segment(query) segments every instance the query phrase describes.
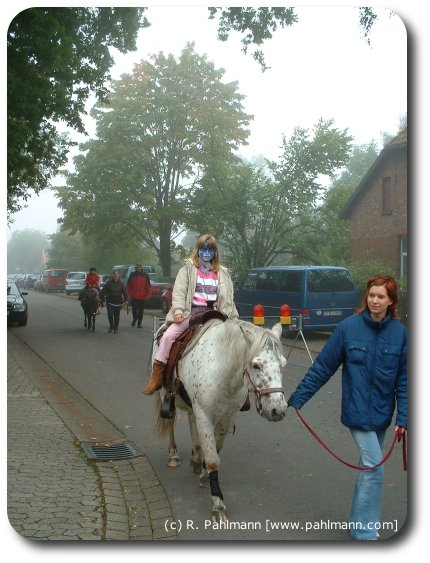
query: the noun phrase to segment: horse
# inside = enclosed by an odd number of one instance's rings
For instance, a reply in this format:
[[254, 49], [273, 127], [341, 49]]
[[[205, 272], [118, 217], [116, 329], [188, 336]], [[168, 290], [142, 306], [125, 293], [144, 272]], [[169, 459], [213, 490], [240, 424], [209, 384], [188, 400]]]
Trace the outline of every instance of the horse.
[[[191, 407], [176, 393], [175, 406], [187, 412], [192, 444], [190, 468], [199, 475], [199, 483], [202, 488], [209, 477], [212, 506], [212, 522], [228, 522], [227, 510], [219, 483], [220, 454], [226, 435], [235, 430], [235, 417], [250, 393], [255, 395], [255, 404], [257, 412], [268, 421], [281, 421], [288, 410], [282, 387], [282, 372], [287, 362], [283, 354], [280, 339], [282, 327], [279, 323], [269, 330], [238, 319], [225, 320], [211, 320], [209, 326], [178, 362], [177, 372], [191, 403]], [[169, 420], [160, 416], [161, 389], [156, 397], [156, 426], [160, 439], [168, 433], [169, 439], [168, 467], [178, 467], [181, 463], [177, 450], [174, 433], [175, 417]], [[158, 344], [154, 339], [153, 358]]]
[[99, 292], [93, 287], [90, 286], [85, 288], [79, 298], [84, 312], [84, 327], [94, 332], [95, 328], [95, 318], [98, 311], [100, 305], [100, 301]]

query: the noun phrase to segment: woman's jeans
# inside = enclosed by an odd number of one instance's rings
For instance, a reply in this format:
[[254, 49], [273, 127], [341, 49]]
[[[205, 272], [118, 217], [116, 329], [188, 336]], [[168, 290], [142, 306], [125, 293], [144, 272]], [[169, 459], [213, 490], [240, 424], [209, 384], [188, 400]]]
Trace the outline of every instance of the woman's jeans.
[[[376, 540], [379, 536], [378, 531], [380, 527], [381, 507], [383, 480], [384, 470], [383, 465], [372, 471], [359, 470], [354, 489], [350, 516], [349, 527], [351, 537], [356, 540]], [[386, 431], [365, 431], [357, 429], [349, 429], [360, 453], [358, 465], [372, 467], [378, 464], [383, 459], [382, 448]]]

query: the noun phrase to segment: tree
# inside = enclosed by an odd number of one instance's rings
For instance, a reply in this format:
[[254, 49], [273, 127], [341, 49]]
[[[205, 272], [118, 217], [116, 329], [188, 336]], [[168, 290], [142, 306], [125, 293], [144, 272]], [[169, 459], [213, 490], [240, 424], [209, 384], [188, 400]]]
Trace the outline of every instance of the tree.
[[8, 191], [7, 206], [9, 214], [20, 210], [19, 198], [27, 200], [31, 191], [38, 193], [49, 185], [50, 180], [66, 161], [68, 150], [72, 143], [62, 134], [58, 133], [57, 124], [63, 122], [76, 131], [84, 132], [82, 117], [85, 113], [85, 102], [91, 92], [95, 92], [99, 98], [103, 98], [107, 91], [105, 83], [110, 77], [109, 70], [114, 62], [108, 48], [113, 47], [124, 53], [136, 49], [136, 38], [139, 27], [149, 25], [143, 14], [145, 8], [30, 8], [19, 13], [10, 24], [7, 36], [7, 112], [8, 134], [7, 160], [8, 166]]
[[363, 177], [371, 167], [378, 155], [376, 143], [373, 142], [367, 145], [355, 145], [352, 149], [349, 161], [342, 171], [332, 176], [332, 180], [323, 197], [322, 201], [316, 209], [312, 209], [303, 221], [303, 228], [300, 232], [300, 236], [296, 237], [291, 248], [296, 263], [326, 264], [337, 265], [345, 265], [351, 262], [350, 222], [339, 218], [339, 213]]
[[228, 252], [228, 263], [236, 276], [251, 267], [275, 264], [280, 260], [292, 260], [295, 242], [306, 226], [312, 227], [311, 217], [325, 191], [320, 179], [321, 175], [330, 175], [348, 161], [351, 140], [346, 131], [340, 131], [333, 127], [333, 121], [321, 121], [315, 126], [312, 137], [308, 130], [297, 127], [289, 140], [283, 138], [283, 152], [279, 162], [268, 162], [268, 172], [243, 162], [231, 167], [209, 168], [202, 182], [204, 190], [196, 190], [191, 206], [194, 211], [193, 217], [187, 224], [188, 228], [199, 231], [203, 228], [212, 232], [222, 240]]
[[[73, 144], [65, 134], [60, 133], [57, 126], [61, 122], [77, 132], [84, 132], [82, 117], [85, 113], [85, 102], [92, 91], [102, 100], [107, 91], [106, 83], [110, 78], [109, 70], [113, 62], [109, 47], [113, 47], [124, 53], [136, 49], [136, 38], [139, 28], [150, 25], [143, 13], [147, 8], [58, 8], [30, 8], [19, 13], [9, 26], [7, 38], [8, 145], [7, 150], [8, 179], [7, 198], [8, 221], [12, 221], [12, 215], [22, 207], [20, 200], [26, 201], [32, 193], [37, 193], [49, 186], [52, 179], [66, 162], [69, 149]], [[219, 40], [226, 41], [231, 30], [244, 34], [242, 41], [245, 54], [250, 45], [261, 45], [265, 40], [270, 39], [277, 28], [291, 25], [298, 20], [293, 8], [269, 8], [232, 7], [228, 8], [209, 8], [210, 19], [214, 19], [220, 11], [218, 34]], [[369, 33], [378, 15], [371, 7], [359, 8], [361, 26], [369, 43]], [[263, 70], [267, 69], [261, 50], [256, 49], [253, 54]]]
[[171, 258], [175, 235], [184, 223], [190, 186], [196, 183], [204, 169], [210, 165], [216, 167], [235, 160], [233, 151], [246, 142], [250, 116], [244, 113], [241, 102], [243, 97], [237, 90], [237, 82], [223, 83], [224, 69], [217, 70], [207, 58], [196, 53], [192, 44], [187, 44], [177, 61], [173, 55], [159, 54], [136, 65], [131, 75], [124, 75], [114, 83], [107, 105], [98, 104], [92, 112], [97, 122], [97, 138], [81, 146], [84, 153], [75, 159], [76, 172], [67, 175], [67, 185], [59, 191], [60, 205], [64, 210], [63, 227], [74, 232], [80, 230], [84, 235], [100, 232], [105, 237], [131, 239], [145, 243], [157, 253], [164, 276], [170, 276]]
[[154, 258], [149, 251], [144, 249], [133, 241], [128, 240], [128, 243], [118, 242], [116, 243], [111, 241], [107, 243], [103, 240], [95, 240], [90, 236], [84, 236], [80, 233], [72, 234], [61, 231], [50, 236], [51, 244], [48, 263], [48, 267], [58, 267], [59, 264], [64, 266], [70, 271], [88, 271], [90, 267], [95, 267], [99, 273], [109, 273], [114, 265], [140, 262], [143, 263], [153, 263]]
[[7, 246], [7, 271], [9, 274], [20, 273], [37, 273], [42, 272], [44, 268], [43, 253], [50, 245], [47, 234], [35, 229], [27, 229], [13, 232], [10, 240]]
[[[226, 42], [232, 30], [242, 34], [242, 51], [246, 54], [250, 45], [262, 45], [267, 39], [271, 39], [274, 32], [280, 27], [290, 26], [299, 21], [294, 8], [278, 7], [274, 8], [264, 7], [231, 7], [227, 8], [209, 7], [209, 19], [215, 19], [218, 15], [218, 39]], [[359, 24], [363, 30], [366, 41], [370, 44], [370, 32], [377, 18], [375, 10], [370, 7], [359, 7]], [[253, 57], [260, 65], [264, 72], [267, 68], [263, 53], [260, 48], [253, 51]]]
[[[218, 39], [222, 41], [226, 41], [231, 31], [237, 31], [244, 35], [241, 41], [243, 46], [242, 50], [246, 54], [250, 45], [261, 45], [265, 40], [270, 39], [278, 27], [290, 26], [297, 21], [297, 16], [293, 8], [284, 8], [278, 7], [274, 8], [262, 7], [258, 8], [248, 7], [237, 7], [223, 8], [209, 7], [210, 19], [214, 19], [218, 12], [220, 12], [218, 28]], [[257, 48], [253, 53], [253, 57], [261, 66], [264, 72], [267, 68], [262, 51]]]

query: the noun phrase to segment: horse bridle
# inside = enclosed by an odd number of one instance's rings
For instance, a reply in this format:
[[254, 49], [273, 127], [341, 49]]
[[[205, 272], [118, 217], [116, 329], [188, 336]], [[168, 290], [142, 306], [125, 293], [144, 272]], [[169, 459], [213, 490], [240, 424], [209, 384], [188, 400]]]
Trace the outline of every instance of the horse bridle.
[[253, 389], [255, 395], [260, 404], [261, 404], [260, 400], [262, 395], [267, 395], [273, 393], [280, 392], [284, 395], [284, 391], [282, 387], [270, 387], [261, 389], [257, 387], [253, 381], [252, 380], [247, 367], [243, 367], [243, 375], [248, 377], [249, 380]]

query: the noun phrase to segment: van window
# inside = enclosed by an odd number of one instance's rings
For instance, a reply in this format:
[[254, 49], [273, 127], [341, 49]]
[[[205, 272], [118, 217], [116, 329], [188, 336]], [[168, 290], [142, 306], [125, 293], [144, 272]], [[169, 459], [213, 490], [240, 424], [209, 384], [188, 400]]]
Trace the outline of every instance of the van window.
[[86, 278], [86, 274], [82, 272], [72, 272], [67, 275], [67, 279], [71, 279], [75, 280], [84, 279]]
[[308, 292], [335, 292], [354, 291], [353, 283], [349, 272], [345, 270], [316, 270], [308, 272]]
[[241, 286], [244, 289], [255, 289], [256, 283], [257, 274], [254, 272], [249, 272], [244, 279]]
[[281, 272], [279, 288], [280, 291], [291, 292], [299, 292], [301, 289], [302, 271], [284, 271]]
[[257, 273], [256, 286], [256, 290], [275, 291], [277, 283], [276, 285], [277, 272], [263, 272], [265, 271]]
[[53, 277], [65, 277], [67, 273], [67, 271], [65, 270], [51, 270], [50, 274], [52, 278]]

